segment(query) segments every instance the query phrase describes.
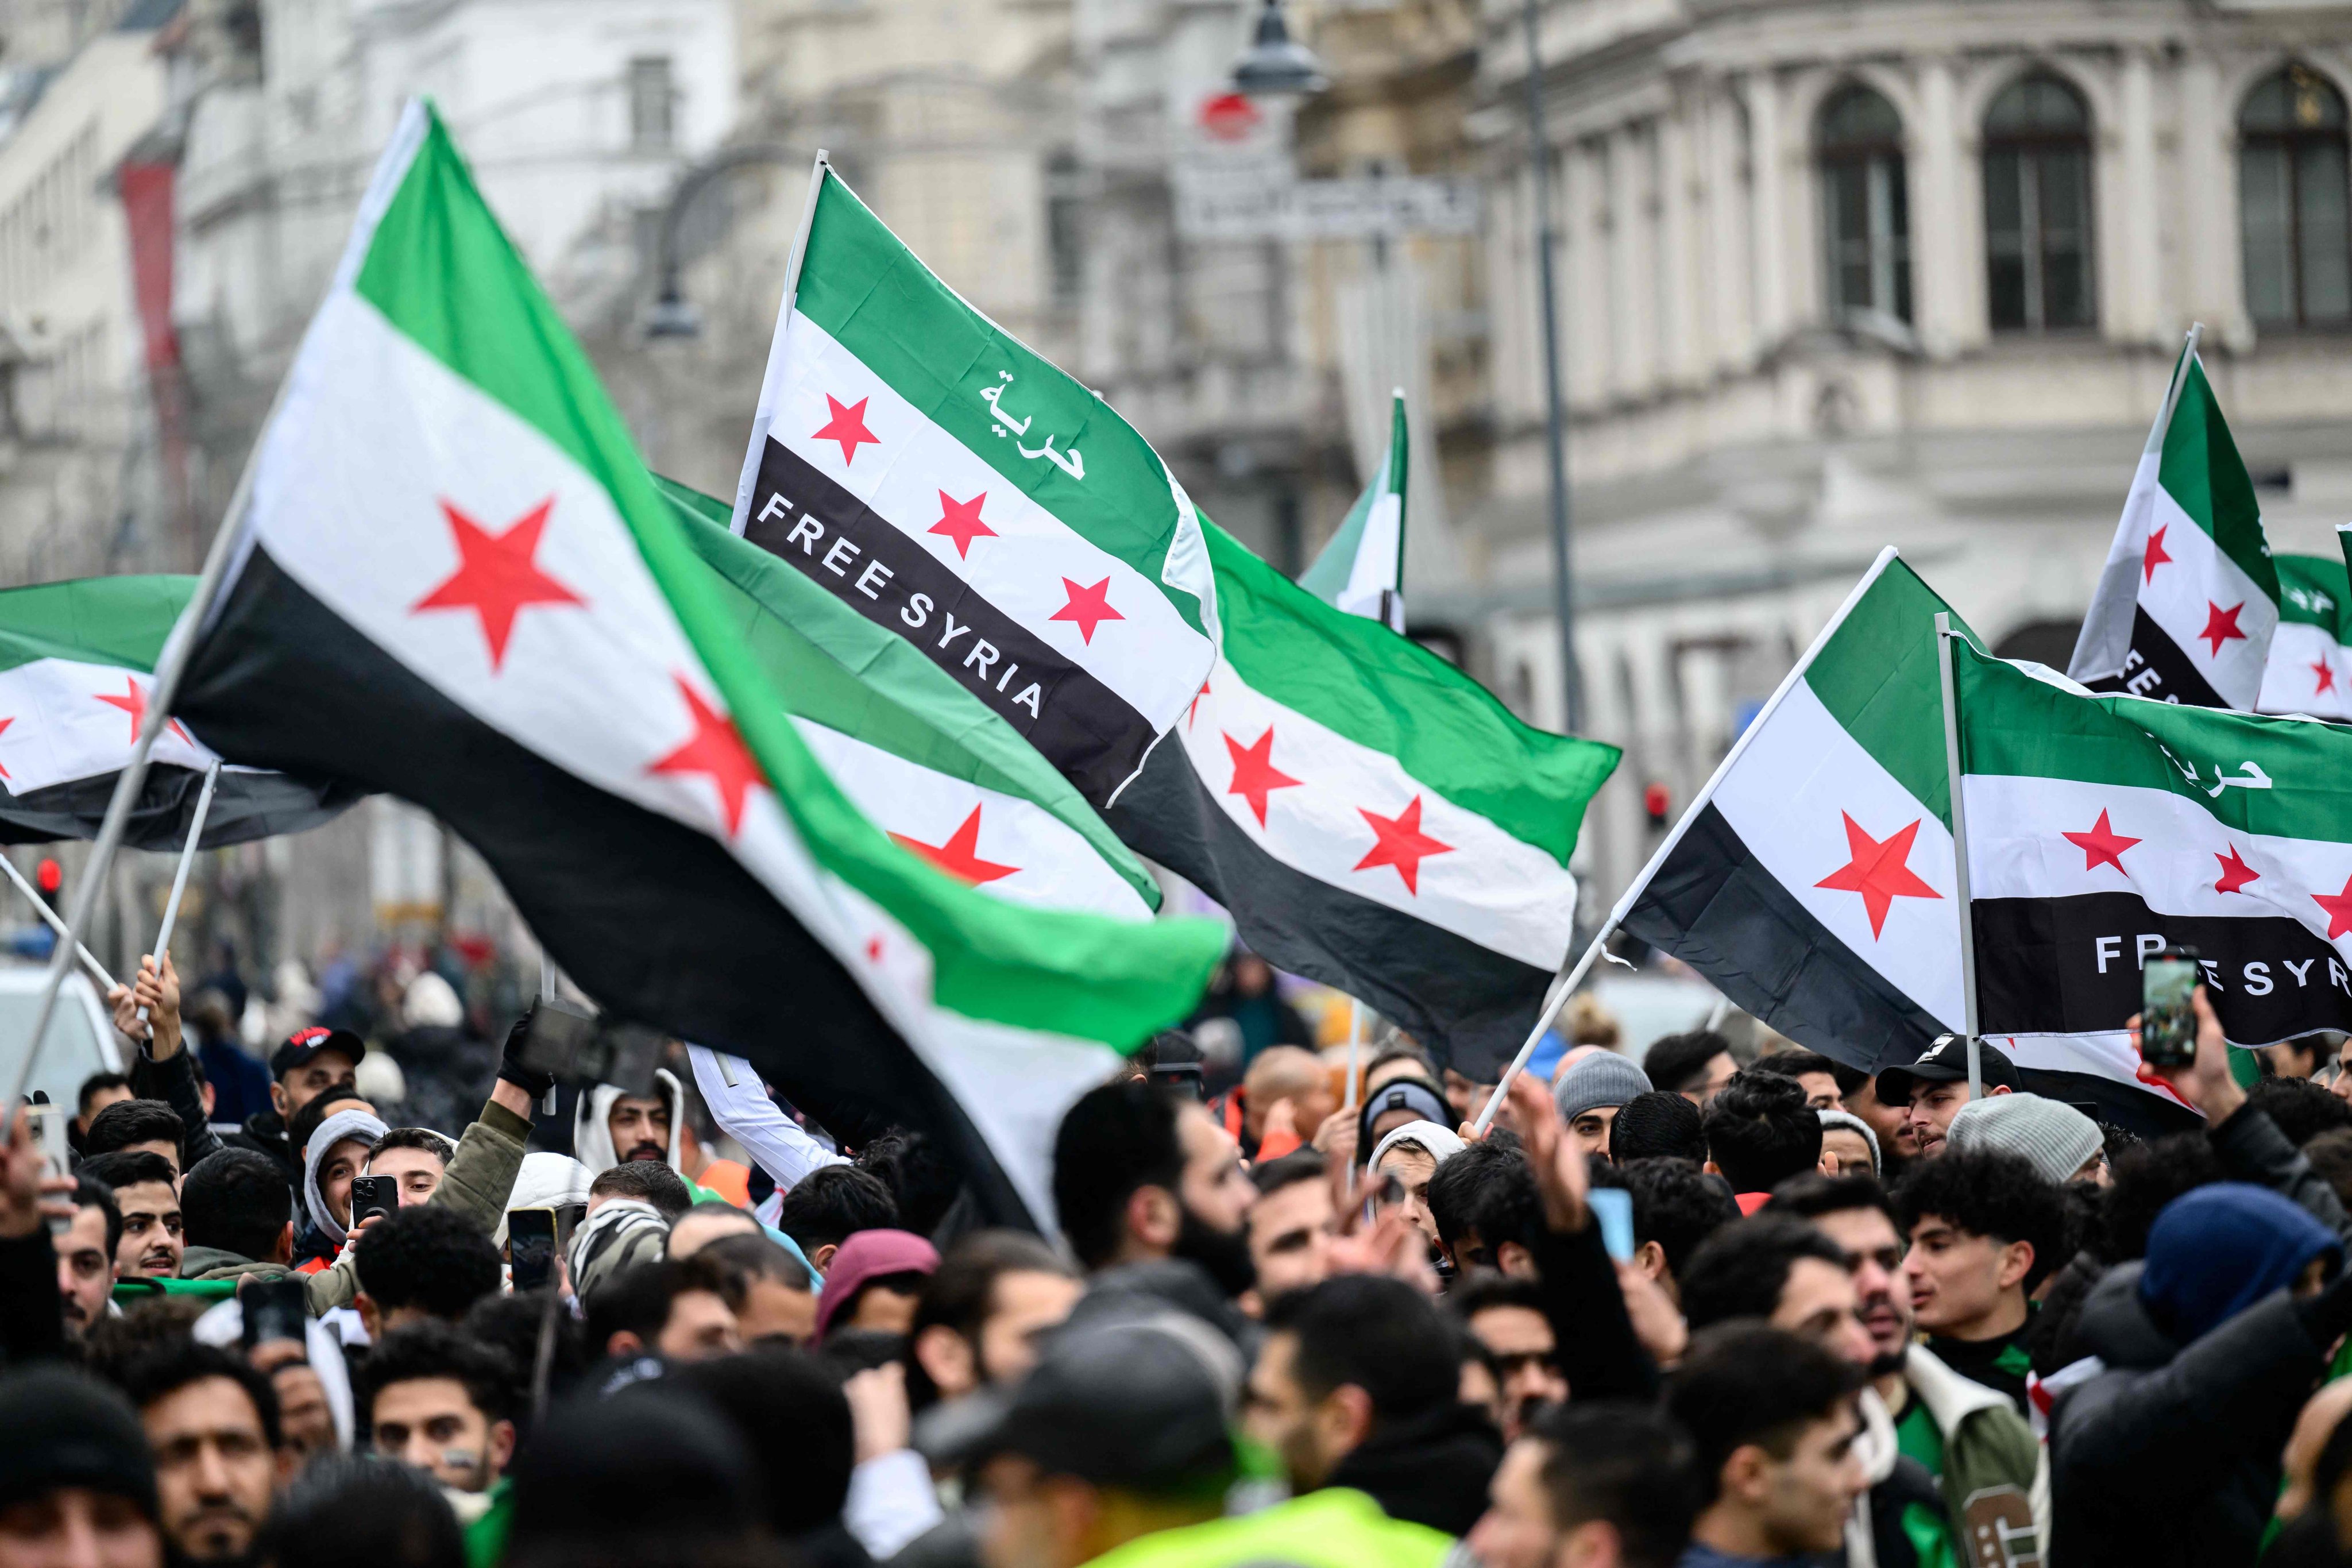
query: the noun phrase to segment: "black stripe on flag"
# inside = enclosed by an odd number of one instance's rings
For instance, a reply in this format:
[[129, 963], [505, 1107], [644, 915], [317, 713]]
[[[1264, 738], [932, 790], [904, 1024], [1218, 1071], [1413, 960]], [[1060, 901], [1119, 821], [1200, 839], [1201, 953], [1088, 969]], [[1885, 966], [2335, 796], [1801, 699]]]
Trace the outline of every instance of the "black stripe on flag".
[[2122, 1128], [2147, 1140], [2204, 1127], [2201, 1116], [2161, 1094], [2093, 1073], [2021, 1068], [2021, 1077], [2028, 1092], [2071, 1104], [2098, 1121]]
[[[308, 784], [276, 772], [224, 768], [206, 819], [202, 847], [215, 848], [309, 829], [332, 819], [361, 796], [347, 786]], [[27, 844], [96, 838], [119, 774], [110, 772], [16, 795], [0, 786], [0, 844]], [[160, 762], [150, 766], [128, 820], [124, 847], [152, 851], [177, 851], [183, 845], [203, 783], [203, 772]]]
[[963, 1110], [841, 965], [725, 847], [705, 835], [585, 783], [458, 706], [322, 605], [255, 547], [198, 647], [175, 710], [214, 749], [248, 762], [401, 796], [432, 812], [481, 852], [532, 930], [586, 993], [616, 1015], [749, 1058], [768, 1080], [845, 1141], [863, 1141], [893, 1121], [929, 1131], [952, 1153], [983, 1207], [1001, 1222], [1034, 1225]]
[[1916, 1060], [1944, 1027], [1826, 928], [1754, 855], [1715, 805], [1703, 808], [1622, 924], [1624, 930], [1689, 964], [1743, 1010], [1801, 1044], [1871, 1073]]
[[2068, 1034], [2118, 1030], [2141, 1006], [2141, 962], [2168, 942], [2195, 948], [2206, 968], [2208, 992], [2230, 1039], [2243, 1046], [2271, 1044], [2318, 1029], [2352, 1030], [2352, 970], [2327, 942], [2299, 922], [2285, 917], [2192, 917], [2154, 914], [2134, 893], [2113, 892], [2046, 899], [1979, 899], [1972, 903], [1977, 949], [1980, 1027], [1990, 1034]]
[[1105, 819], [1127, 845], [1192, 880], [1229, 910], [1247, 946], [1278, 967], [1355, 994], [1438, 1052], [1455, 1069], [1477, 1081], [1493, 1082], [1524, 1041], [1551, 975], [1444, 928], [1315, 879], [1276, 858], [1224, 812], [1173, 737], [1155, 752]]
[[2148, 616], [2144, 606], [2136, 605], [2130, 651], [2120, 674], [2084, 683], [2093, 690], [2121, 692], [2187, 705], [2213, 708], [2229, 708], [2187, 653]]
[[868, 619], [904, 637], [1012, 724], [1096, 805], [1103, 805], [1132, 776], [1156, 737], [1151, 723], [1099, 679], [1001, 611], [932, 554], [783, 445], [767, 439], [744, 537], [791, 563]]

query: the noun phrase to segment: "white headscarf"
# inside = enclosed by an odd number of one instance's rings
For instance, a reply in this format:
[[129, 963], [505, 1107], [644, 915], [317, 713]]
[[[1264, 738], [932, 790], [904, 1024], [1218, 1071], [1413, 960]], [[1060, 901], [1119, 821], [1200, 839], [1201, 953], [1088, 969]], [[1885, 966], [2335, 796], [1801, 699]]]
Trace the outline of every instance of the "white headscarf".
[[[611, 1138], [609, 1118], [613, 1106], [626, 1091], [615, 1086], [600, 1083], [580, 1095], [573, 1135], [574, 1155], [593, 1177], [620, 1163]], [[665, 1100], [670, 1111], [670, 1124], [666, 1163], [683, 1174], [680, 1163], [680, 1141], [683, 1129], [682, 1090], [677, 1079], [666, 1068], [656, 1069], [655, 1093]]]
[[336, 1220], [319, 1185], [320, 1169], [329, 1152], [341, 1142], [360, 1141], [371, 1147], [390, 1130], [382, 1120], [370, 1111], [346, 1108], [323, 1118], [306, 1148], [303, 1198], [305, 1209], [314, 1226], [333, 1244], [340, 1246], [347, 1237], [346, 1226]]
[[1411, 1144], [1424, 1151], [1440, 1165], [1467, 1146], [1457, 1134], [1434, 1122], [1423, 1120], [1409, 1122], [1393, 1130], [1381, 1140], [1375, 1148], [1367, 1168], [1376, 1170], [1382, 1156], [1400, 1144]]

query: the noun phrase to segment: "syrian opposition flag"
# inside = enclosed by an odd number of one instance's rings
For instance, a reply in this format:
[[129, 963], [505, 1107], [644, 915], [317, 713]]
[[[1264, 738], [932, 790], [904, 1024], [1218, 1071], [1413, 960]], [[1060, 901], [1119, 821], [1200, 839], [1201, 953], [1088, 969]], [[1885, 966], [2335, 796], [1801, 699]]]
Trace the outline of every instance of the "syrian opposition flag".
[[[153, 669], [166, 637], [193, 594], [194, 577], [156, 575], [81, 579], [0, 591], [0, 842], [15, 844], [94, 837], [144, 717]], [[331, 819], [357, 798], [355, 793], [251, 767], [224, 766], [205, 822], [200, 847], [216, 847], [306, 829]], [[205, 773], [217, 756], [175, 723], [159, 737], [123, 841], [132, 847], [166, 851], [183, 847]]]
[[[1884, 552], [1747, 731], [1619, 905], [1614, 923], [1693, 967], [1743, 1010], [1801, 1044], [1870, 1073], [1913, 1061], [1941, 1034], [1963, 1029], [1959, 919], [1935, 617], [1944, 604], [1891, 549]], [[2137, 1082], [2128, 1052], [2085, 1048], [2072, 1040], [1997, 1039], [2039, 1093], [2100, 1105], [2109, 1119], [2144, 1126], [2169, 1121], [2176, 1108]]]
[[2273, 638], [2257, 710], [2275, 714], [2303, 714], [2339, 721], [2352, 719], [2352, 650], [2345, 643], [2352, 635], [2352, 595], [2347, 595], [2347, 573], [2344, 559], [2280, 553], [2273, 557], [2281, 587], [2280, 619]]
[[906, 638], [1002, 716], [1098, 806], [1113, 799], [1198, 691], [1214, 656], [1216, 606], [1199, 519], [1163, 461], [1104, 401], [997, 327], [934, 277], [829, 168], [820, 164], [799, 272], [772, 343], [734, 512], [734, 529], [786, 561], [861, 615]]
[[1988, 1031], [2012, 1035], [2026, 1047], [2131, 1058], [2122, 1026], [2140, 1007], [2142, 963], [2169, 943], [2195, 948], [2205, 969], [2208, 992], [2231, 1041], [2258, 1047], [2320, 1029], [2352, 1030], [2352, 731], [2305, 719], [2259, 717], [2090, 692], [2050, 674], [1960, 651], [1956, 670], [1980, 1024]]
[[860, 811], [899, 843], [963, 881], [1013, 902], [1147, 920], [1161, 902], [1160, 889], [1147, 868], [1057, 772], [995, 711], [899, 637], [865, 618], [783, 563], [729, 531], [727, 504], [656, 476], [656, 483], [677, 510], [690, 547], [709, 565], [743, 642], [787, 705], [801, 737]]
[[1461, 1072], [1490, 1081], [1522, 1042], [1570, 940], [1577, 886], [1568, 868], [1586, 805], [1617, 762], [1616, 747], [1535, 731], [1451, 664], [1382, 626], [1320, 602], [1210, 523], [1207, 535], [1223, 629], [1223, 654], [1205, 687], [1108, 817], [1129, 846], [1196, 883], [1231, 912], [1245, 942], [1276, 966], [1345, 990], [1449, 1057]]
[[1052, 1132], [1069, 1100], [1120, 1066], [1120, 1051], [1190, 1010], [1223, 946], [1213, 922], [1117, 922], [991, 900], [898, 846], [859, 814], [801, 741], [767, 670], [637, 455], [584, 355], [489, 213], [436, 118], [412, 104], [365, 193], [354, 235], [257, 449], [249, 507], [233, 519], [227, 584], [199, 629], [180, 712], [198, 736], [233, 754], [397, 795], [436, 813], [479, 849], [555, 960], [612, 1013], [751, 1060], [762, 1077], [820, 1117], [896, 1120], [940, 1136], [995, 1219], [1049, 1226]]
[[2193, 347], [2184, 352], [2177, 397], [2152, 434], [2134, 478], [2116, 534], [2069, 666], [2070, 676], [2087, 686], [2198, 706], [2252, 710], [2262, 691], [2273, 633], [2281, 619], [2280, 579], [2265, 540], [2255, 493]]
[[1345, 612], [1382, 621], [1397, 633], [1404, 631], [1402, 578], [1408, 449], [1405, 396], [1400, 388], [1393, 394], [1391, 439], [1372, 481], [1360, 496], [1318, 558], [1299, 578], [1300, 585]]

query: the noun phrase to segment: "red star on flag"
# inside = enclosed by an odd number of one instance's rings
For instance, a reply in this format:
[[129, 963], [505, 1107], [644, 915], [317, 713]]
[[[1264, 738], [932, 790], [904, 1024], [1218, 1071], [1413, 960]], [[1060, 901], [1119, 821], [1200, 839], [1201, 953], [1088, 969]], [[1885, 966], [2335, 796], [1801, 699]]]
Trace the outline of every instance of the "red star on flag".
[[2328, 937], [2332, 941], [2352, 931], [2352, 878], [2348, 878], [2344, 889], [2336, 895], [2313, 894], [2313, 899], [2328, 913], [2330, 920]]
[[985, 498], [984, 491], [969, 500], [958, 501], [942, 490], [938, 492], [943, 516], [928, 532], [949, 537], [955, 544], [961, 559], [968, 559], [969, 545], [977, 537], [996, 537], [995, 531], [981, 519], [981, 509]]
[[684, 679], [673, 676], [694, 723], [694, 733], [675, 750], [648, 766], [648, 773], [661, 774], [701, 774], [709, 777], [719, 796], [730, 838], [737, 832], [749, 790], [767, 781], [729, 717], [710, 707]]
[[2163, 548], [2163, 540], [2169, 524], [2165, 528], [2158, 528], [2152, 531], [2146, 543], [2143, 561], [2144, 582], [2152, 582], [2153, 572], [2158, 564], [2170, 563], [2174, 561]]
[[1106, 578], [1090, 587], [1082, 587], [1067, 578], [1063, 579], [1067, 597], [1066, 605], [1050, 616], [1050, 620], [1067, 620], [1078, 625], [1084, 642], [1090, 646], [1093, 633], [1101, 621], [1127, 618], [1108, 605], [1107, 594], [1109, 578]]
[[1245, 748], [1228, 733], [1223, 737], [1234, 764], [1233, 777], [1226, 794], [1242, 795], [1252, 809], [1262, 829], [1265, 825], [1269, 794], [1276, 789], [1297, 786], [1301, 782], [1274, 768], [1269, 760], [1274, 729], [1270, 724], [1259, 740]]
[[2118, 836], [2112, 831], [2108, 811], [2103, 810], [2094, 826], [2086, 832], [2066, 832], [2062, 836], [2084, 852], [2086, 858], [2084, 869], [2086, 873], [2104, 863], [2124, 872], [2119, 857], [2122, 852], [2142, 841], [2138, 838]]
[[1197, 714], [1197, 706], [1202, 698], [1211, 694], [1211, 681], [1204, 679], [1202, 687], [1188, 706], [1187, 718], [1187, 728], [1189, 731]]
[[2221, 876], [2215, 886], [2215, 891], [2225, 893], [2239, 892], [2247, 885], [2258, 879], [2260, 875], [2244, 863], [2232, 844], [2226, 854], [2215, 856], [2221, 867]]
[[1016, 873], [1021, 868], [986, 861], [978, 857], [977, 847], [982, 807], [976, 804], [965, 820], [942, 845], [933, 846], [895, 832], [889, 835], [897, 843], [924, 858], [938, 868], [975, 887]]
[[1908, 868], [1907, 861], [1921, 819], [1916, 819], [1883, 841], [1874, 839], [1847, 814], [1841, 812], [1850, 852], [1850, 862], [1815, 884], [1822, 889], [1860, 893], [1875, 938], [1879, 936], [1894, 900], [1898, 897], [1938, 899], [1942, 896]]
[[852, 464], [857, 447], [863, 444], [880, 444], [866, 425], [863, 418], [871, 398], [862, 398], [853, 405], [845, 405], [827, 393], [826, 398], [831, 416], [829, 422], [814, 434], [811, 439], [834, 440], [841, 446], [845, 466]]
[[1418, 868], [1423, 858], [1453, 851], [1453, 847], [1421, 831], [1423, 798], [1417, 794], [1401, 814], [1391, 819], [1363, 808], [1356, 808], [1376, 835], [1376, 843], [1354, 868], [1358, 871], [1388, 865], [1395, 868], [1411, 894], [1417, 896]]
[[[122, 695], [93, 694], [95, 700], [125, 711], [131, 718], [131, 737], [134, 745], [141, 731], [147, 709], [147, 697], [144, 688], [133, 678], [126, 677], [126, 690]], [[191, 738], [177, 720], [173, 720], [168, 724], [169, 732], [192, 744]]]
[[[4, 733], [15, 721], [14, 716], [0, 719], [0, 733]], [[6, 779], [11, 777], [5, 766], [0, 764], [0, 779]]]
[[869, 963], [878, 963], [881, 960], [884, 952], [884, 943], [879, 934], [868, 938], [865, 947], [865, 953]]
[[2217, 657], [2221, 645], [2228, 640], [2246, 640], [2246, 635], [2238, 626], [2238, 617], [2243, 607], [2242, 602], [2225, 610], [2209, 601], [2209, 620], [2206, 627], [2197, 635], [2209, 642], [2211, 657]]
[[2315, 674], [2315, 695], [2326, 693], [2335, 689], [2336, 680], [2332, 668], [2323, 657], [2310, 666]]
[[533, 561], [552, 506], [551, 496], [499, 534], [491, 534], [446, 500], [440, 502], [461, 562], [457, 571], [410, 608], [411, 615], [431, 610], [472, 609], [477, 615], [489, 650], [491, 670], [499, 671], [520, 610], [536, 605], [585, 606], [578, 595], [538, 569]]

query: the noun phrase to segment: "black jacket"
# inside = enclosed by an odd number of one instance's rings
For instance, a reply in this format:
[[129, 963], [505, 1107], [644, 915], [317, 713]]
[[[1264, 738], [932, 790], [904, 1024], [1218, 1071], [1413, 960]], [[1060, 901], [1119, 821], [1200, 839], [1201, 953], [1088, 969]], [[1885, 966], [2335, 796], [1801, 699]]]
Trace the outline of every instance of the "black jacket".
[[1502, 1458], [1502, 1443], [1492, 1424], [1480, 1408], [1449, 1400], [1418, 1417], [1382, 1425], [1365, 1442], [1344, 1457], [1328, 1479], [1328, 1485], [1356, 1489], [1370, 1496], [1391, 1518], [1427, 1526], [1454, 1536], [1465, 1536], [1487, 1506], [1487, 1487]]
[[2049, 1560], [2077, 1568], [2113, 1563], [2118, 1568], [2242, 1568], [2251, 1563], [2280, 1489], [2280, 1455], [2301, 1407], [2325, 1367], [2326, 1345], [2352, 1314], [2352, 1294], [2339, 1286], [2300, 1304], [2282, 1290], [2237, 1314], [2184, 1349], [2158, 1326], [2137, 1297], [2141, 1263], [2110, 1269], [2086, 1300], [2077, 1330], [2079, 1349], [2105, 1362], [2105, 1371], [2061, 1397], [2053, 1415], [2050, 1451], [2053, 1512]]

